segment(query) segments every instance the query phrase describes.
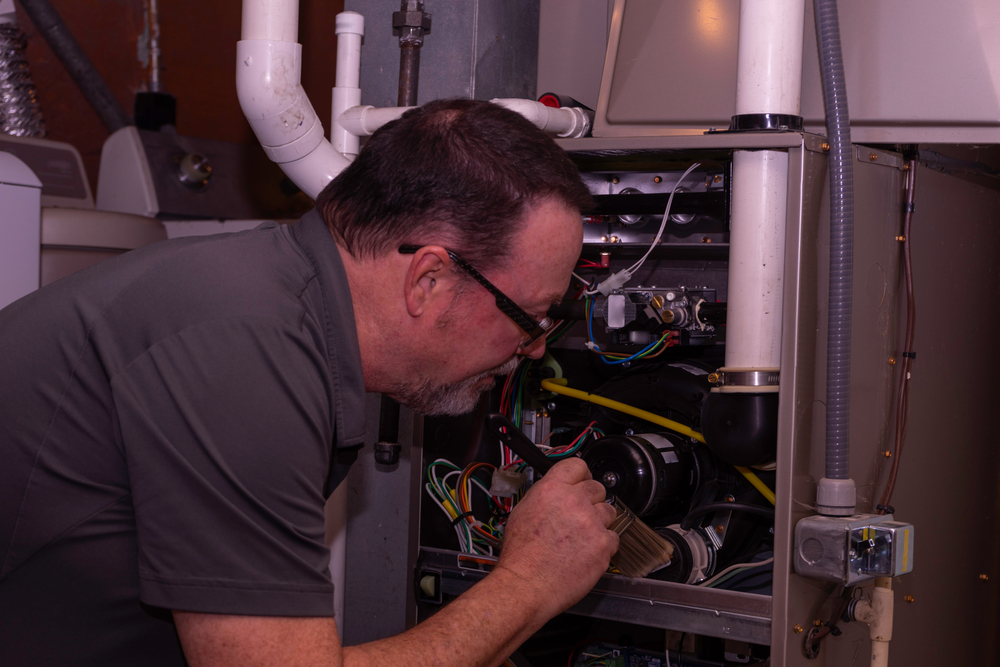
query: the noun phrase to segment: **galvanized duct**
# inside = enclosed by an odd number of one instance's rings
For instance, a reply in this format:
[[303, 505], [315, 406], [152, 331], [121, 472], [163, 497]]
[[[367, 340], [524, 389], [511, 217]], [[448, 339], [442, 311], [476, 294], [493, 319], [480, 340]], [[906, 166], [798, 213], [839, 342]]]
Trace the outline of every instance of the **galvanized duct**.
[[15, 23], [1, 23], [0, 28], [0, 133], [22, 137], [43, 137], [47, 135], [44, 118], [37, 97], [37, 90], [31, 75], [25, 53], [27, 40], [23, 32]]

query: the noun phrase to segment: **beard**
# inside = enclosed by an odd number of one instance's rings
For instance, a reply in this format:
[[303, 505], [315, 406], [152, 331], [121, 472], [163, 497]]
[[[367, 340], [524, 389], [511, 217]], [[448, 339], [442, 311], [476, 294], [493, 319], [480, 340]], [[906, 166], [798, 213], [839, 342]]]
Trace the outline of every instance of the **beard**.
[[428, 378], [401, 383], [387, 394], [400, 403], [417, 412], [430, 416], [458, 416], [472, 411], [478, 403], [481, 395], [493, 387], [495, 377], [508, 375], [516, 369], [520, 362], [519, 358], [513, 358], [507, 362], [489, 370], [453, 384], [438, 383]]

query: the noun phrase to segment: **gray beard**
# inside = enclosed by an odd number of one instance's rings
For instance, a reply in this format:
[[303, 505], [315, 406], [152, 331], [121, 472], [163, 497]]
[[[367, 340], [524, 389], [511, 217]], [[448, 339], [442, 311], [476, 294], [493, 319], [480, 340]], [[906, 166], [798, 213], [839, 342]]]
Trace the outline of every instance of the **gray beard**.
[[481, 395], [493, 387], [493, 382], [477, 387], [484, 379], [507, 375], [515, 371], [521, 360], [514, 358], [504, 364], [454, 384], [439, 384], [427, 379], [402, 382], [391, 391], [386, 393], [400, 403], [417, 412], [430, 416], [458, 416], [472, 411], [478, 403]]

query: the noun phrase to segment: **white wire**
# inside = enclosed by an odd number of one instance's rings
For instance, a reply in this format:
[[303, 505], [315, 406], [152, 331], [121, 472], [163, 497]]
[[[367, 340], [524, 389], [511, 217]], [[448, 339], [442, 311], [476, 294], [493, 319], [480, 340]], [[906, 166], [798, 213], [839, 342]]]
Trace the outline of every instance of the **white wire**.
[[[469, 542], [466, 541], [466, 533], [468, 533], [468, 527], [464, 521], [454, 525], [454, 528], [458, 537], [461, 552], [472, 553], [468, 546], [471, 541], [471, 535], [468, 536]], [[446, 515], [450, 520], [454, 520], [451, 514], [446, 508], [433, 491], [429, 482], [425, 486], [431, 499]]]
[[646, 260], [658, 243], [662, 237], [672, 204], [673, 199], [677, 189], [685, 178], [701, 164], [699, 163], [694, 163], [684, 172], [674, 185], [671, 191], [662, 219], [660, 227], [650, 247], [642, 258], [626, 271], [627, 278], [631, 278], [632, 274], [636, 272]]
[[773, 557], [762, 561], [750, 563], [738, 563], [730, 566], [715, 575], [711, 578], [699, 583], [698, 586], [706, 586], [717, 581], [725, 575], [737, 569], [752, 569], [773, 563], [774, 559]]

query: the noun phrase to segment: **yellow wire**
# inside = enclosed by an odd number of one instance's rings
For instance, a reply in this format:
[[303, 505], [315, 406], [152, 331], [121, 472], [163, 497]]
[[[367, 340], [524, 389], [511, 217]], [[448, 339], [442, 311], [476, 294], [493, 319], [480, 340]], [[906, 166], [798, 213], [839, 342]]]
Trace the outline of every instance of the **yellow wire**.
[[566, 384], [566, 380], [562, 378], [557, 379], [544, 379], [541, 383], [542, 388], [553, 392], [613, 409], [656, 424], [692, 438], [702, 443], [705, 442], [704, 435], [680, 423], [623, 403], [585, 392], [569, 388]]
[[[677, 422], [629, 405], [586, 392], [569, 388], [564, 378], [543, 379], [540, 386], [546, 390], [619, 411], [664, 427], [681, 434], [693, 438], [699, 442], [705, 443], [704, 435]], [[736, 468], [773, 506], [776, 501], [775, 494], [751, 471], [747, 468], [737, 466]]]
[[734, 466], [772, 505], [776, 505], [776, 497], [773, 491], [770, 490], [757, 475], [747, 468], [739, 466]]

